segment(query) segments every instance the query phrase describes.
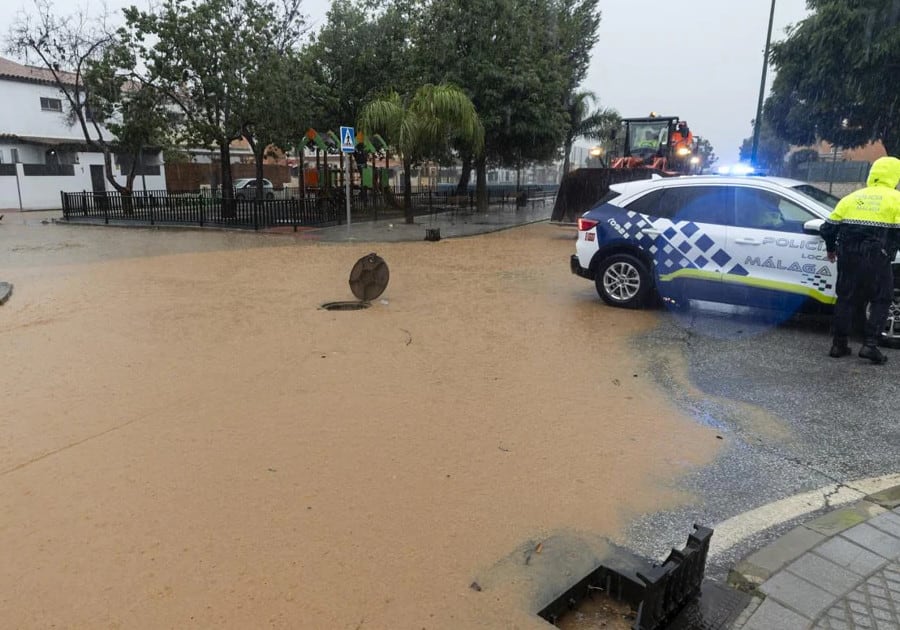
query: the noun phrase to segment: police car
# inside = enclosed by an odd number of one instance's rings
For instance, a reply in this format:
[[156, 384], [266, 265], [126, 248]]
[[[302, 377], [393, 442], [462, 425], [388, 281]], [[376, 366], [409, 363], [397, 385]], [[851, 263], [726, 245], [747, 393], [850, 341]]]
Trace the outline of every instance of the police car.
[[[576, 252], [571, 258], [571, 272], [594, 282], [601, 299], [611, 306], [640, 309], [660, 297], [683, 304], [692, 299], [790, 311], [821, 311], [835, 304], [836, 265], [829, 262], [819, 229], [832, 209], [786, 181], [768, 177], [696, 176], [643, 180], [613, 185], [607, 195], [579, 219]], [[896, 291], [883, 339], [892, 345], [900, 345], [900, 291]], [[900, 282], [900, 258], [895, 263], [895, 279]]]

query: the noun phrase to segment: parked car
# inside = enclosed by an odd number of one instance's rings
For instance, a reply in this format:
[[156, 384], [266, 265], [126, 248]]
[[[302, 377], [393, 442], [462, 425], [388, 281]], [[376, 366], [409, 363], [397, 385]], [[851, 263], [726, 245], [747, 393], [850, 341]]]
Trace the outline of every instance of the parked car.
[[[790, 311], [825, 311], [835, 304], [836, 265], [828, 262], [819, 229], [832, 208], [782, 180], [765, 177], [698, 176], [654, 179], [613, 185], [607, 195], [579, 219], [576, 252], [571, 258], [571, 272], [594, 282], [602, 301], [616, 307], [635, 308], [647, 305], [658, 295], [680, 304], [694, 299]], [[900, 258], [895, 263], [895, 277], [898, 285], [883, 339], [891, 345], [900, 345]]]
[[[236, 199], [255, 199], [257, 191], [257, 180], [254, 178], [241, 178], [234, 180], [233, 184]], [[264, 199], [274, 199], [274, 187], [271, 181], [267, 179], [263, 179]]]

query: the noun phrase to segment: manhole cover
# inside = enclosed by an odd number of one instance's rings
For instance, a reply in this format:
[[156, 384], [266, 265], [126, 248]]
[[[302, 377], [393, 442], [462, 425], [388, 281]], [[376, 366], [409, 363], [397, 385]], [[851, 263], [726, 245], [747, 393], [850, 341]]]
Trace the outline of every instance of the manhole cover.
[[353, 311], [365, 309], [371, 306], [369, 302], [342, 301], [340, 302], [334, 302], [326, 303], [321, 306], [322, 309], [332, 311]]
[[385, 261], [375, 253], [371, 253], [358, 260], [351, 271], [349, 283], [352, 292], [360, 301], [368, 302], [377, 298], [384, 292], [389, 280], [389, 270]]
[[12, 293], [13, 287], [12, 283], [4, 282], [0, 282], [0, 305], [4, 304], [8, 300]]

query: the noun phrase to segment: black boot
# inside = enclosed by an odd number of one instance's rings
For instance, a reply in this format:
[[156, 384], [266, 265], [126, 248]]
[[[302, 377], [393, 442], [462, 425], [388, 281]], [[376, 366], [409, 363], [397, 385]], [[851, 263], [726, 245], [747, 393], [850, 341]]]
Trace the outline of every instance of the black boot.
[[876, 345], [867, 342], [859, 351], [859, 357], [867, 359], [873, 363], [879, 365], [884, 364], [888, 361], [888, 357], [881, 352]]
[[849, 355], [853, 352], [849, 346], [846, 338], [835, 338], [829, 354], [830, 357], [835, 358], [841, 358]]

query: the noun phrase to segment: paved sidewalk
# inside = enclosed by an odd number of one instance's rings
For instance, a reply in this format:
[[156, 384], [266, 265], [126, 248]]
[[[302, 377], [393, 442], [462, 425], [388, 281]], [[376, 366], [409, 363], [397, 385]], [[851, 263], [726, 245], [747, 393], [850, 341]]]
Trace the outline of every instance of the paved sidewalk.
[[853, 629], [900, 630], [900, 485], [867, 497], [852, 506], [831, 512], [795, 528], [770, 545], [749, 556], [735, 567], [729, 576], [729, 583], [744, 589], [752, 589], [757, 596], [756, 604], [747, 609], [734, 626], [734, 630], [849, 630]]
[[[256, 233], [293, 235], [304, 240], [315, 240], [325, 242], [393, 242], [425, 240], [426, 230], [431, 229], [439, 230], [441, 239], [479, 235], [537, 222], [547, 221], [551, 217], [554, 200], [549, 198], [530, 201], [524, 208], [517, 208], [512, 205], [492, 206], [487, 213], [462, 211], [417, 215], [413, 224], [406, 224], [402, 217], [372, 221], [353, 222], [348, 230], [347, 224], [324, 227], [302, 227], [296, 232], [290, 227], [264, 229]], [[101, 219], [72, 216], [67, 220], [63, 220], [60, 213], [45, 213], [61, 224], [154, 229], [173, 229], [205, 231], [227, 229], [234, 229], [246, 233], [254, 233], [252, 229], [178, 224], [167, 224], [161, 221], [152, 226], [148, 222], [112, 220], [107, 224]]]

